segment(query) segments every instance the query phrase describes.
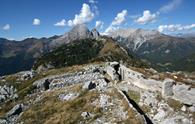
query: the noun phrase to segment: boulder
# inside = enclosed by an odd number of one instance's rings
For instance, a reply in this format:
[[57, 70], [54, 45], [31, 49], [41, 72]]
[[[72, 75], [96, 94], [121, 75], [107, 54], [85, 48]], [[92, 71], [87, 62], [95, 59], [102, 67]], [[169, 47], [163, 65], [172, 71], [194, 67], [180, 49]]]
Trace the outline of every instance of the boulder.
[[0, 124], [8, 124], [8, 121], [5, 119], [0, 119]]
[[35, 71], [25, 71], [23, 72], [19, 72], [23, 75], [21, 75], [21, 80], [27, 80], [32, 79], [35, 75]]
[[166, 79], [163, 81], [162, 90], [162, 96], [164, 97], [168, 97], [173, 95], [173, 86], [175, 83], [175, 81], [171, 79]]
[[173, 98], [185, 104], [189, 105], [193, 106], [191, 105], [195, 105], [195, 88], [191, 88], [191, 87], [192, 86], [183, 84], [181, 85], [177, 85], [173, 86], [173, 91], [174, 95]]
[[78, 95], [79, 97], [79, 94], [77, 93], [69, 93], [67, 94], [61, 94], [59, 95], [59, 99], [62, 101], [66, 101], [75, 99]]
[[12, 86], [3, 85], [5, 86], [0, 86], [0, 103], [6, 101], [8, 99], [13, 99], [11, 100], [18, 98], [18, 95], [16, 93], [17, 90]]
[[88, 112], [83, 112], [82, 111], [81, 116], [85, 119], [95, 116], [94, 115]]
[[8, 118], [9, 117], [17, 115], [21, 115], [20, 114], [23, 110], [23, 104], [18, 104], [12, 108], [7, 114]]
[[83, 88], [83, 89], [87, 89], [90, 90], [95, 88], [96, 86], [96, 84], [91, 81], [88, 81], [84, 83]]
[[109, 76], [110, 76], [113, 81], [119, 81], [120, 77], [119, 73], [118, 72], [119, 66], [120, 66], [118, 62], [110, 62], [108, 66], [107, 66], [105, 70]]
[[189, 106], [189, 111], [193, 113], [195, 112], [195, 106], [191, 106], [190, 108]]

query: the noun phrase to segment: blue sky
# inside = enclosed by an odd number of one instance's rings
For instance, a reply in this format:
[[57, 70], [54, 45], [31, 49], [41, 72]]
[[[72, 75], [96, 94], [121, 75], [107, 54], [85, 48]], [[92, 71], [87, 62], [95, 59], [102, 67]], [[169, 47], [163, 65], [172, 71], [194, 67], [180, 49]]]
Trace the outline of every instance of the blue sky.
[[1, 0], [0, 7], [0, 37], [19, 40], [28, 37], [48, 37], [54, 35], [59, 35], [64, 33], [69, 30], [72, 26], [83, 23], [87, 24], [90, 29], [94, 27], [98, 28], [102, 32], [107, 32], [121, 28], [138, 28], [151, 29], [158, 30], [164, 33], [169, 33], [190, 32], [194, 31], [195, 27], [195, 0], [119, 0], [53, 0]]

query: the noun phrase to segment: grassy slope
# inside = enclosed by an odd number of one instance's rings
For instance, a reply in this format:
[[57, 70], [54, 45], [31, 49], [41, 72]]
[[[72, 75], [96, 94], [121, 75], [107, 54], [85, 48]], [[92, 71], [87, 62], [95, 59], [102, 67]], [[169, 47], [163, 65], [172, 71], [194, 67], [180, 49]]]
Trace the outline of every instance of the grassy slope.
[[72, 42], [72, 43], [64, 45], [60, 47], [59, 47], [53, 51], [44, 55], [37, 60], [34, 66], [34, 69], [38, 68], [41, 65], [45, 65], [50, 64], [57, 68], [69, 66], [77, 64], [81, 64], [98, 61], [118, 61], [122, 60], [122, 61], [127, 63], [132, 66], [135, 66], [140, 67], [145, 66], [144, 64], [137, 59], [136, 59], [132, 56], [128, 55], [119, 45], [115, 43], [112, 39], [106, 38], [106, 40], [96, 40], [92, 39], [78, 40]]

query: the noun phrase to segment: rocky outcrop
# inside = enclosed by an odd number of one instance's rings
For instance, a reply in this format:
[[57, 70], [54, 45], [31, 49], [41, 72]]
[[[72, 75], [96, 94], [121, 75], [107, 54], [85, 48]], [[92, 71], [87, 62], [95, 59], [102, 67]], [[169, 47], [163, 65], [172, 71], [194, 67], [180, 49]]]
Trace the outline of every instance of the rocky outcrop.
[[100, 35], [98, 31], [95, 29], [94, 29], [91, 31], [89, 30], [85, 24], [81, 24], [77, 25], [74, 27], [68, 32], [63, 35], [59, 38], [52, 41], [49, 46], [51, 47], [55, 47], [60, 46], [60, 45], [69, 43], [75, 40], [78, 40], [90, 38], [98, 39]]
[[16, 99], [17, 97], [18, 99], [18, 95], [16, 93], [17, 90], [12, 86], [11, 86], [3, 85], [5, 86], [0, 86], [0, 103], [5, 101], [9, 99], [12, 100]]
[[59, 98], [61, 101], [65, 101], [72, 100], [79, 96], [79, 94], [77, 93], [70, 93], [66, 94], [61, 94], [60, 93]]
[[173, 94], [175, 95], [172, 97], [180, 101], [185, 104], [190, 105], [191, 105], [195, 106], [195, 88], [191, 88], [190, 85], [186, 85], [182, 84], [184, 85], [177, 85], [173, 86]]
[[[105, 78], [104, 77], [100, 72], [99, 72], [92, 70], [89, 69], [89, 70], [77, 72], [75, 73], [68, 73], [59, 75], [49, 76], [34, 82], [33, 85], [39, 90], [40, 90], [44, 91], [49, 89], [51, 90], [56, 88], [60, 88], [71, 85], [79, 83], [85, 83], [84, 88], [89, 89], [93, 88], [97, 85], [101, 86], [106, 85], [104, 81], [100, 80]], [[100, 81], [104, 82], [101, 84], [97, 83]], [[95, 83], [96, 81], [96, 84], [93, 84]]]
[[35, 71], [31, 70], [33, 71], [24, 71], [19, 73], [21, 76], [21, 80], [28, 80], [33, 78], [33, 76], [34, 78], [36, 74]]
[[118, 73], [119, 66], [120, 66], [118, 62], [111, 62], [109, 63], [108, 64], [108, 65], [105, 69], [105, 70], [109, 76], [110, 76], [113, 81], [119, 81], [120, 77], [120, 75]]
[[95, 88], [96, 86], [96, 84], [91, 81], [88, 81], [84, 83], [83, 88], [83, 89], [87, 89], [90, 90]]
[[99, 32], [95, 29], [92, 29], [91, 33], [93, 38], [98, 39], [100, 36]]
[[23, 104], [18, 104], [12, 108], [7, 114], [7, 117], [15, 116], [16, 115], [20, 115], [20, 114], [23, 110]]
[[171, 79], [166, 79], [163, 81], [162, 92], [162, 96], [164, 97], [168, 97], [173, 95], [173, 91], [171, 90], [173, 90], [173, 86], [175, 83], [175, 81]]

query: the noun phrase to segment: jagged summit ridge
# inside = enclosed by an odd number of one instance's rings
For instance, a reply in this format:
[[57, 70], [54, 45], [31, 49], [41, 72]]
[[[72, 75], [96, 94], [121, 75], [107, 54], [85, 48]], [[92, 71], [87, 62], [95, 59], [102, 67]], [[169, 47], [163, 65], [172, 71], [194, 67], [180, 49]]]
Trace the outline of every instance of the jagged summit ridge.
[[52, 41], [50, 45], [51, 46], [53, 47], [60, 46], [60, 45], [70, 43], [72, 41], [80, 39], [85, 39], [89, 38], [94, 39], [92, 38], [96, 39], [100, 36], [98, 31], [95, 29], [94, 29], [91, 31], [89, 30], [85, 24], [80, 24], [75, 26], [68, 32], [67, 32], [59, 38]]
[[158, 31], [152, 30], [136, 29], [130, 28], [126, 28], [128, 29], [121, 29], [115, 30], [111, 32], [110, 31], [108, 35], [112, 37], [117, 39], [117, 40], [122, 42], [125, 39], [129, 41], [132, 41], [133, 42], [133, 46], [132, 47], [133, 51], [135, 51], [139, 49], [142, 44], [149, 40], [159, 36], [161, 35]]

